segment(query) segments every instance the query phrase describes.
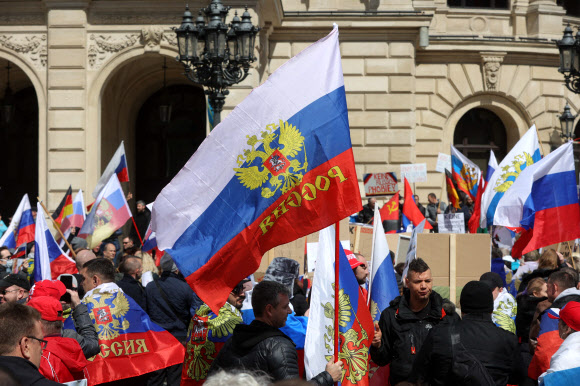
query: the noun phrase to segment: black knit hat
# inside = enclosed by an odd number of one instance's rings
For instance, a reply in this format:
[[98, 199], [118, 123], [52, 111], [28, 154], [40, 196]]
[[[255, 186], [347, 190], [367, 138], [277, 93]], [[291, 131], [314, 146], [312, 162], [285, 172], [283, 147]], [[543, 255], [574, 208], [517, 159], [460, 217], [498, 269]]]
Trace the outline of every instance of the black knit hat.
[[479, 281], [471, 281], [466, 284], [463, 289], [460, 296], [460, 303], [462, 312], [467, 314], [470, 313], [493, 313], [494, 302], [492, 292], [488, 285]]

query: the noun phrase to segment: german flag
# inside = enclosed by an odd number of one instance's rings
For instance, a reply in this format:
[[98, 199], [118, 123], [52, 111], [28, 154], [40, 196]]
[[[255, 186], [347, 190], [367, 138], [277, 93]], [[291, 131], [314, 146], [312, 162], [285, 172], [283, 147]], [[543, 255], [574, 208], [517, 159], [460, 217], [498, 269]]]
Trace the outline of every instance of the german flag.
[[73, 205], [72, 188], [70, 185], [59, 205], [52, 215], [52, 217], [59, 226], [60, 227], [64, 218], [65, 218], [73, 213]]
[[451, 174], [448, 170], [445, 170], [446, 179], [446, 183], [448, 198], [451, 205], [457, 209], [460, 209], [459, 200], [458, 194], [452, 179]]

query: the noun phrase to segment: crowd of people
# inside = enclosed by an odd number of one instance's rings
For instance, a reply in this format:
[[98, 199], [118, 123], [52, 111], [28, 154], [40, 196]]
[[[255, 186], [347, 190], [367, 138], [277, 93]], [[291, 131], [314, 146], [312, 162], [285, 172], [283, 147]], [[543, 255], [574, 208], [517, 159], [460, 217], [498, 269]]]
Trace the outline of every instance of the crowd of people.
[[[304, 343], [311, 304], [311, 281], [300, 275], [300, 264], [291, 258], [277, 257], [269, 266], [262, 280], [244, 279], [231, 292], [225, 304], [216, 315], [191, 289], [168, 253], [155, 257], [141, 251], [134, 235], [116, 233], [96, 248], [88, 249], [85, 240], [71, 235], [70, 244], [75, 251], [78, 273], [36, 282], [31, 277], [35, 243], [27, 247], [27, 256], [20, 265], [10, 264], [13, 251], [0, 246], [0, 257], [6, 261], [0, 283], [0, 378], [14, 385], [48, 385], [90, 381], [89, 365], [98, 355], [106, 357], [99, 326], [101, 315], [90, 306], [91, 297], [100, 292], [118, 291], [135, 303], [148, 319], [170, 334], [185, 353], [183, 362], [143, 372], [138, 376], [116, 378], [98, 384], [148, 385], [229, 384], [265, 385], [274, 382], [304, 383]], [[408, 264], [407, 276], [403, 277], [403, 264], [397, 264], [391, 254], [400, 293], [380, 315], [369, 350], [372, 367], [388, 367], [388, 384], [443, 385], [535, 385], [549, 380], [549, 374], [580, 366], [580, 283], [573, 256], [566, 258], [552, 249], [529, 252], [518, 262], [509, 256], [509, 250], [493, 246], [490, 261], [491, 271], [462, 287], [458, 305], [433, 290], [434, 283], [430, 267], [420, 256]], [[362, 254], [346, 251], [350, 267], [360, 287], [361, 295], [366, 298], [370, 264]], [[342, 379], [344, 362], [330, 360], [323, 371], [308, 381], [320, 385], [330, 385]], [[424, 212], [429, 216], [447, 210], [433, 194]], [[150, 216], [143, 204], [140, 226], [146, 229]], [[374, 198], [361, 213], [374, 209]]]

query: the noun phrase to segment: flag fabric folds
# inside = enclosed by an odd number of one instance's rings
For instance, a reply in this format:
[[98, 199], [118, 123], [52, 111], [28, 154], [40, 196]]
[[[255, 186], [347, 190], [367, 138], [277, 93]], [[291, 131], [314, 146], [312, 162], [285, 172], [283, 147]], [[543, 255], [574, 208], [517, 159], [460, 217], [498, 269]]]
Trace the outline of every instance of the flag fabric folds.
[[399, 229], [399, 191], [392, 196], [392, 197], [380, 210], [380, 215], [382, 219], [385, 223], [385, 233], [396, 233]]
[[99, 245], [105, 239], [111, 235], [118, 229], [122, 227], [131, 216], [131, 213], [125, 198], [119, 181], [116, 174], [113, 174], [108, 182], [101, 191], [98, 196], [79, 233], [79, 237], [86, 239], [90, 249]]
[[52, 215], [53, 220], [57, 223], [60, 227], [65, 217], [73, 213], [73, 203], [72, 192], [72, 188], [69, 184], [69, 187], [66, 192], [65, 195], [55, 210]]
[[451, 205], [457, 209], [460, 209], [459, 198], [458, 194], [455, 188], [451, 174], [448, 170], [445, 170], [446, 184], [448, 198]]
[[373, 232], [373, 243], [370, 281], [369, 288], [369, 308], [374, 322], [378, 322], [380, 317], [381, 312], [389, 306], [390, 301], [399, 295], [399, 291], [388, 244], [384, 232], [381, 220], [381, 214], [375, 205], [375, 218], [380, 220], [375, 222]]
[[338, 39], [338, 26], [329, 35], [306, 49], [282, 66], [233, 110], [223, 122], [216, 127], [173, 180], [166, 186], [155, 200], [152, 216], [152, 228], [156, 233], [158, 246], [169, 253], [196, 293], [214, 312], [218, 312], [231, 290], [242, 279], [257, 269], [264, 253], [272, 248], [319, 230], [361, 210], [362, 206], [353, 157]]
[[470, 233], [477, 233], [479, 226], [480, 228], [481, 205], [481, 201], [482, 197], [485, 187], [486, 183], [482, 175], [480, 181], [478, 185], [478, 190], [476, 198], [473, 209], [473, 213], [468, 222], [468, 229]]
[[546, 386], [552, 386], [573, 385], [577, 383], [580, 378], [580, 367], [573, 368], [552, 372], [547, 374], [543, 377], [541, 385]]
[[408, 270], [409, 265], [411, 261], [417, 258], [416, 254], [417, 246], [417, 235], [424, 232], [425, 225], [429, 225], [428, 224], [425, 219], [418, 225], [418, 226], [414, 228], [411, 235], [407, 253], [406, 255], [406, 259], [402, 277], [402, 279], [406, 278]]
[[487, 183], [481, 201], [481, 208], [480, 227], [485, 228], [492, 225], [497, 205], [503, 196], [517, 179], [521, 172], [541, 159], [538, 139], [535, 125], [533, 125], [524, 135], [501, 162]]
[[127, 165], [124, 144], [123, 140], [111, 159], [105, 170], [98, 181], [94, 190], [92, 194], [94, 198], [98, 197], [99, 193], [108, 182], [110, 180], [111, 176], [115, 174], [120, 182], [128, 182], [129, 178]]
[[550, 360], [563, 342], [559, 335], [558, 328], [558, 320], [550, 317], [550, 315], [558, 317], [559, 315], [560, 308], [550, 308], [543, 313], [540, 317], [540, 330], [538, 335], [536, 348], [528, 369], [528, 376], [536, 381], [550, 366]]
[[84, 296], [82, 303], [87, 305], [89, 314], [97, 331], [101, 352], [92, 359], [87, 367], [89, 386], [137, 376], [178, 364], [183, 363], [185, 350], [181, 343], [168, 332], [151, 321], [149, 317], [137, 304], [133, 299], [128, 296], [114, 283], [105, 283], [90, 291]]
[[[5, 246], [9, 248], [17, 248], [17, 238], [19, 226], [21, 220], [26, 209], [30, 210], [30, 205], [27, 193], [25, 194], [21, 200], [18, 206], [6, 231], [0, 240], [0, 246]], [[31, 214], [30, 212], [30, 217], [32, 217]], [[32, 233], [34, 234], [34, 230]]]
[[481, 174], [480, 168], [466, 157], [452, 145], [451, 147], [452, 175], [454, 180], [459, 190], [465, 193], [475, 200], [477, 192], [479, 178]]
[[493, 151], [494, 150], [490, 150], [490, 155], [486, 172], [485, 179], [486, 183], [490, 179], [494, 172], [498, 169], [498, 165], [497, 160]]
[[[360, 287], [354, 275], [342, 246], [340, 246], [339, 255], [339, 327], [340, 344], [338, 357], [343, 363], [343, 373], [340, 385], [368, 385], [369, 359], [369, 350], [374, 334], [374, 328], [372, 318]], [[333, 360], [334, 348], [334, 254], [334, 227], [328, 227], [320, 232], [319, 247], [319, 252], [316, 264], [316, 274], [313, 285], [310, 315], [308, 322], [305, 345], [305, 365], [307, 380], [324, 370], [326, 363]]]
[[[405, 177], [404, 180], [404, 195], [405, 201], [403, 205], [402, 213], [415, 227], [419, 225], [425, 218], [424, 216], [418, 208], [414, 200], [413, 196], [413, 192], [409, 183]], [[425, 229], [432, 229], [432, 226], [427, 222], [425, 225]]]
[[519, 228], [528, 234], [521, 236], [528, 242], [522, 250], [523, 254], [542, 247], [557, 243], [576, 239], [580, 237], [580, 206], [577, 192], [573, 148], [573, 143], [569, 141], [536, 163], [526, 168], [498, 203], [494, 219], [494, 225], [501, 225], [512, 228]]
[[72, 205], [72, 211], [66, 215], [63, 219], [61, 229], [67, 230], [74, 227], [81, 228], [85, 220], [86, 216], [83, 194], [82, 190], [79, 189], [73, 200]]
[[75, 262], [64, 253], [57, 243], [49, 230], [43, 214], [43, 209], [40, 203], [37, 203], [37, 214], [35, 232], [35, 241], [34, 264], [33, 277], [36, 282], [43, 280], [56, 280], [60, 274], [71, 274], [78, 273]]

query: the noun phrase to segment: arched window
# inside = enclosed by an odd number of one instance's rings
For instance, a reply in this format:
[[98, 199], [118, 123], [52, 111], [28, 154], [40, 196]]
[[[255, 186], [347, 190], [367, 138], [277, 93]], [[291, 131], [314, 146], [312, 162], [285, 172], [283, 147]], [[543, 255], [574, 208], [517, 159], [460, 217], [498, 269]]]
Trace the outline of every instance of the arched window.
[[[509, 0], [447, 0], [448, 7], [473, 8], [480, 8], [503, 9], [509, 9]], [[573, 0], [571, 1], [577, 1]]]
[[454, 146], [464, 154], [468, 158], [479, 166], [483, 173], [486, 171], [489, 158], [490, 150], [493, 150], [499, 164], [507, 153], [507, 138], [505, 126], [500, 118], [492, 111], [482, 108], [473, 108], [463, 115], [457, 124], [454, 134]]
[[566, 10], [566, 14], [570, 16], [573, 16], [580, 17], [580, 2], [577, 0], [557, 0], [557, 4], [561, 6]]

